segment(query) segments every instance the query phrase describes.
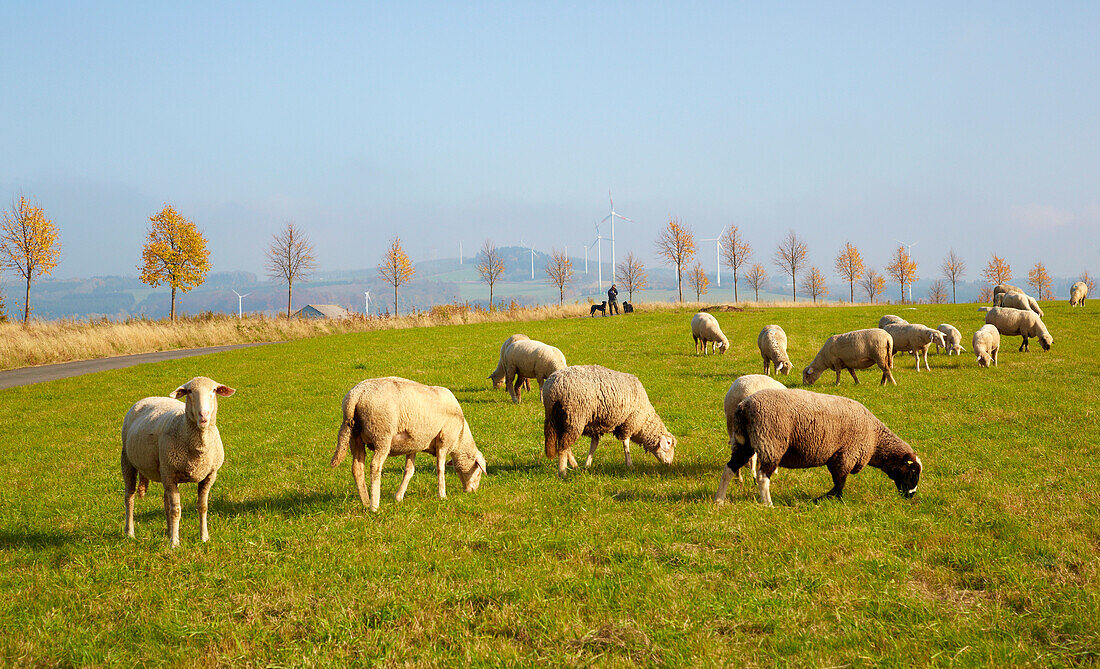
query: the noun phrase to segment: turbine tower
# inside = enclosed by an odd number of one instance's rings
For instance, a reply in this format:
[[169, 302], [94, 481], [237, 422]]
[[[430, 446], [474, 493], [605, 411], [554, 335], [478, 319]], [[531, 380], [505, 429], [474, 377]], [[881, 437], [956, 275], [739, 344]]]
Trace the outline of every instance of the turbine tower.
[[602, 235], [599, 228], [599, 223], [594, 224], [596, 229], [596, 238], [590, 245], [586, 246], [586, 274], [587, 272], [587, 251], [593, 246], [597, 246], [598, 256], [597, 262], [598, 272], [598, 285], [601, 292], [603, 291], [602, 286], [602, 241], [605, 239]]
[[365, 291], [365, 315], [369, 316], [370, 293], [369, 289], [368, 291]]
[[612, 261], [612, 269], [614, 273], [616, 256], [615, 253], [615, 234], [614, 229], [615, 223], [615, 219], [618, 218], [624, 221], [633, 223], [633, 220], [615, 212], [611, 195], [611, 191], [609, 190], [610, 213], [605, 218], [601, 220], [601, 223], [610, 220], [611, 224], [611, 235], [609, 239], [611, 243]]
[[[895, 239], [895, 241], [903, 246], [908, 247], [906, 252], [909, 259], [911, 262], [911, 247], [915, 245], [920, 242], [906, 243]], [[909, 291], [909, 302], [912, 303], [912, 285], [911, 281], [908, 285]]]
[[242, 307], [243, 297], [249, 296], [252, 293], [243, 294], [243, 295], [234, 290], [231, 291], [238, 296], [239, 320], [243, 318], [243, 312]]
[[525, 248], [527, 248], [530, 252], [531, 276], [532, 280], [535, 278], [534, 269], [534, 256], [535, 250], [532, 246], [528, 245], [525, 241], [521, 240], [520, 245]]
[[721, 243], [722, 236], [725, 232], [727, 226], [723, 227], [717, 238], [704, 239], [700, 240], [705, 242], [712, 241], [716, 242], [716, 254], [717, 276], [717, 287], [721, 288], [721, 274], [720, 270], [721, 266], [721, 251], [722, 241]]

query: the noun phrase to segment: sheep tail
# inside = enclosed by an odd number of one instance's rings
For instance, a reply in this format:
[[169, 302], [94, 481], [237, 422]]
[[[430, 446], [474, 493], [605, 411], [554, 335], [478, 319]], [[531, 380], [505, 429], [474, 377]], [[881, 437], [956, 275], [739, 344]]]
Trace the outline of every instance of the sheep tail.
[[554, 401], [544, 420], [545, 457], [550, 458], [555, 458], [558, 454], [558, 444], [560, 439], [560, 435], [564, 432], [566, 419], [565, 412], [560, 401]]
[[352, 416], [346, 416], [339, 430], [337, 440], [337, 447], [330, 462], [330, 467], [336, 467], [342, 462], [346, 455], [349, 448], [351, 439], [355, 425], [354, 413]]
[[136, 491], [139, 498], [145, 498], [149, 483], [149, 479], [145, 476], [143, 474], [139, 474], [139, 479]]
[[892, 361], [894, 353], [894, 348], [893, 344], [892, 339], [887, 341], [886, 370], [892, 370]]
[[743, 401], [736, 408], [734, 412], [732, 428], [732, 438], [733, 444], [730, 446], [749, 445], [748, 430], [748, 421], [745, 404]]

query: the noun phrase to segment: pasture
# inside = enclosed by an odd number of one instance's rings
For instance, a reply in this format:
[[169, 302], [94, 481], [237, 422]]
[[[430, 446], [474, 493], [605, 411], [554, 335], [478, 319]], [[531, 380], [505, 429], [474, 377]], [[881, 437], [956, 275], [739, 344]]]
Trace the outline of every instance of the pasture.
[[[1063, 301], [1043, 305], [1055, 341], [1051, 352], [1018, 353], [1019, 337], [1003, 337], [999, 368], [980, 369], [970, 354], [930, 356], [933, 371], [916, 373], [911, 354], [896, 358], [897, 387], [879, 387], [877, 368], [860, 372], [861, 386], [826, 373], [813, 389], [859, 399], [914, 448], [925, 464], [917, 496], [904, 501], [884, 473], [870, 467], [848, 480], [844, 501], [812, 502], [832, 485], [826, 469], [781, 470], [772, 478], [773, 509], [759, 506], [754, 484], [734, 482], [727, 506], [711, 501], [728, 454], [721, 400], [734, 377], [761, 371], [755, 336], [766, 323], [783, 325], [796, 371], [781, 380], [792, 387], [827, 335], [875, 325], [884, 312], [927, 324], [954, 323], [967, 346], [984, 317], [971, 305], [756, 309], [716, 315], [732, 344], [725, 356], [693, 356], [689, 311], [337, 334], [0, 391], [0, 664], [9, 665], [233, 664], [238, 665], [743, 665], [1075, 665], [1100, 661], [1100, 487], [1097, 483], [1100, 325], [1095, 302], [1074, 311]], [[633, 471], [624, 468], [621, 445], [605, 437], [591, 470], [560, 481], [542, 453], [542, 409], [536, 390], [516, 406], [486, 381], [504, 339], [517, 330], [561, 348], [571, 364], [597, 363], [638, 375], [678, 443], [674, 466], [666, 468], [635, 446]], [[422, 455], [404, 503], [393, 502], [404, 459], [387, 461], [380, 514], [361, 508], [348, 463], [329, 469], [345, 392], [361, 379], [389, 374], [453, 389], [490, 467], [478, 491], [467, 495], [449, 470], [447, 500], [436, 499], [433, 459]], [[218, 419], [227, 457], [210, 497], [210, 543], [199, 543], [194, 485], [184, 486], [180, 549], [167, 549], [159, 483], [137, 505], [137, 540], [124, 538], [119, 432], [125, 410], [139, 398], [167, 393], [196, 374], [209, 376], [239, 391], [220, 403]]]

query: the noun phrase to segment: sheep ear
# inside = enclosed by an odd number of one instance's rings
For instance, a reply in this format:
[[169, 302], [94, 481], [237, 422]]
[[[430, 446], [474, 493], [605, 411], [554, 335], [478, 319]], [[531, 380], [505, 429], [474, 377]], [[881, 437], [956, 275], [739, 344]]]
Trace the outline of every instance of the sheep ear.
[[186, 386], [181, 386], [176, 389], [169, 394], [169, 398], [178, 399], [185, 396], [190, 393], [190, 388]]
[[225, 397], [232, 396], [236, 392], [235, 389], [224, 385], [218, 385], [215, 389], [216, 394]]

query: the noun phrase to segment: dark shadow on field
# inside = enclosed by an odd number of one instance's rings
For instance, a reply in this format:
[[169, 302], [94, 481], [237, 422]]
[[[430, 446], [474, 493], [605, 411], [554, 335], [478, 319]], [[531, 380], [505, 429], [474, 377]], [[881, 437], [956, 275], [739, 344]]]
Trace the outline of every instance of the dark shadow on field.
[[56, 531], [37, 531], [33, 530], [21, 531], [0, 530], [0, 550], [12, 550], [22, 548], [35, 548], [56, 547], [71, 543], [76, 538], [71, 535]]
[[[323, 493], [318, 492], [303, 494], [292, 492], [287, 492], [276, 495], [237, 501], [216, 500], [212, 493], [209, 505], [209, 515], [217, 517], [232, 517], [263, 512], [277, 514], [284, 517], [295, 517], [303, 515], [311, 508], [320, 505], [334, 503], [345, 498], [345, 494]], [[161, 495], [156, 495], [151, 505], [139, 513], [135, 511], [135, 520], [148, 521], [155, 519], [164, 522], [164, 514]], [[181, 501], [183, 517], [198, 515], [194, 497], [189, 498], [185, 494]], [[135, 506], [146, 506], [139, 499]]]
[[702, 486], [690, 491], [682, 491], [674, 493], [656, 493], [647, 491], [631, 490], [621, 490], [611, 495], [612, 499], [619, 502], [636, 501], [669, 503], [667, 502], [693, 503], [712, 502], [717, 486], [717, 481], [712, 489]]
[[[716, 469], [714, 465], [702, 463], [694, 463], [686, 465], [678, 465], [674, 464], [670, 467], [662, 465], [653, 460], [649, 463], [639, 465], [635, 455], [635, 465], [633, 469], [625, 467], [620, 450], [619, 455], [619, 462], [600, 462], [598, 452], [591, 468], [587, 470], [589, 474], [605, 477], [612, 477], [626, 479], [644, 478], [652, 476], [657, 476], [663, 478], [699, 478], [713, 473], [716, 481], [721, 474], [721, 469]], [[584, 472], [583, 458], [577, 457], [583, 462], [579, 470], [570, 470], [570, 477], [576, 472]], [[556, 459], [553, 467], [556, 472]]]
[[537, 471], [545, 468], [549, 471], [548, 465], [540, 463], [509, 463], [499, 465], [489, 464], [489, 474], [490, 476], [496, 473], [525, 473]]

